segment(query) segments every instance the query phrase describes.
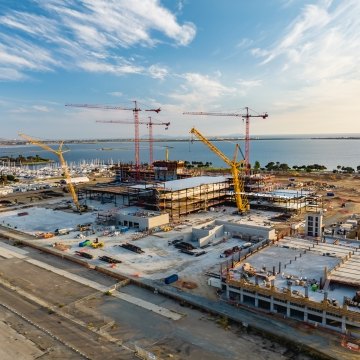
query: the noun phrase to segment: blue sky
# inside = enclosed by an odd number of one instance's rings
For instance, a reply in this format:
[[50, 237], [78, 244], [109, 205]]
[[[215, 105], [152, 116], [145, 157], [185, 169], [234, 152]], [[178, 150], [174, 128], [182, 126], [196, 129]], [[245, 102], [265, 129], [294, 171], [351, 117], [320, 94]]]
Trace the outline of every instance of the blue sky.
[[[268, 112], [268, 119], [252, 119], [251, 135], [333, 133], [360, 133], [358, 117], [360, 110], [360, 1], [356, 0], [160, 0], [0, 0], [0, 114], [2, 121], [1, 138], [16, 138], [19, 131], [41, 138], [112, 138], [133, 136], [132, 125], [95, 123], [99, 120], [120, 120], [131, 121], [133, 112], [124, 110], [112, 111], [64, 107], [68, 103], [79, 103], [113, 105], [132, 108], [131, 100], [137, 100], [143, 110], [161, 106], [161, 113], [152, 115], [154, 122], [171, 121], [170, 129], [166, 131], [161, 127], [155, 127], [154, 135], [184, 136], [194, 126], [207, 135], [221, 135], [244, 134], [244, 123], [236, 117], [192, 116], [181, 115], [185, 111], [231, 112], [242, 113], [246, 106], [259, 113]], [[150, 113], [140, 112], [141, 120], [145, 122]], [[140, 130], [142, 136], [148, 132], [143, 125]]]

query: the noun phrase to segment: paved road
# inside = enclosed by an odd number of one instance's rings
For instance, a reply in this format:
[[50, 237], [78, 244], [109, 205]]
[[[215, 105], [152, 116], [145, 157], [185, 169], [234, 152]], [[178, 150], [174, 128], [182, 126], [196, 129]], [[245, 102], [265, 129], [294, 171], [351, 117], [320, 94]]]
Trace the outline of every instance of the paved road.
[[[144, 279], [132, 279], [136, 282], [147, 284], [151, 288], [157, 288], [160, 292], [177, 299], [185, 301], [197, 307], [202, 308], [226, 317], [240, 323], [245, 323], [253, 328], [275, 337], [289, 342], [298, 344], [298, 348], [306, 347], [317, 352], [325, 358], [331, 359], [352, 360], [355, 358], [354, 352], [340, 346], [341, 336], [340, 334], [327, 331], [323, 329], [312, 329], [299, 322], [288, 319], [286, 320], [249, 310], [245, 308], [236, 308], [226, 303], [218, 301], [214, 301], [185, 292], [173, 287], [164, 285], [163, 283]], [[3, 230], [7, 238], [13, 235], [0, 226], [0, 236]], [[21, 234], [18, 233], [13, 237], [20, 240]], [[29, 241], [26, 235], [22, 239]]]
[[45, 332], [51, 335], [64, 345], [73, 350], [74, 358], [82, 359], [81, 358], [98, 360], [109, 359], [134, 359], [133, 352], [125, 350], [119, 346], [101, 337], [79, 325], [55, 313], [50, 315], [48, 311], [42, 307], [25, 300], [21, 298], [18, 294], [0, 286], [0, 294], [1, 304], [19, 314], [40, 328]]

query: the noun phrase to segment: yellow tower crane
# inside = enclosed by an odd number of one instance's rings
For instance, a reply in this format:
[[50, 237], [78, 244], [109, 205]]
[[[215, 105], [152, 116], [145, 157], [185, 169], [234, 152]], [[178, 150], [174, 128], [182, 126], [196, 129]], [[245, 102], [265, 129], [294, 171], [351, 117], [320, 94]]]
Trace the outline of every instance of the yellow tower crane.
[[62, 153], [69, 151], [70, 150], [62, 150], [62, 148], [64, 143], [65, 142], [61, 141], [57, 150], [53, 149], [39, 140], [33, 138], [23, 133], [19, 133], [19, 135], [31, 143], [57, 155], [59, 159], [62, 168], [67, 186], [72, 197], [74, 205], [76, 206], [77, 211], [81, 214], [82, 207], [79, 203], [77, 195], [72, 182], [68, 167]]
[[189, 133], [193, 134], [206, 145], [228, 165], [230, 166], [233, 179], [235, 198], [237, 207], [240, 213], [244, 213], [250, 209], [249, 203], [244, 190], [244, 183], [243, 179], [239, 177], [239, 168], [245, 169], [245, 160], [237, 161], [237, 154], [239, 149], [240, 149], [238, 144], [236, 144], [233, 160], [231, 160], [216, 147], [208, 140], [196, 129], [192, 128]]

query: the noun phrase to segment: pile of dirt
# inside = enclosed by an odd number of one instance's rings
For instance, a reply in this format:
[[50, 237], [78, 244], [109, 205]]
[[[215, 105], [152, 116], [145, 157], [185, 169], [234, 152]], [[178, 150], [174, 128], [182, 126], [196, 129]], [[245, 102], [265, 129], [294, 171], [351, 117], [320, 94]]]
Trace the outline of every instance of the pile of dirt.
[[195, 282], [189, 281], [179, 280], [177, 283], [177, 285], [183, 288], [190, 289], [194, 289], [198, 287], [198, 286]]

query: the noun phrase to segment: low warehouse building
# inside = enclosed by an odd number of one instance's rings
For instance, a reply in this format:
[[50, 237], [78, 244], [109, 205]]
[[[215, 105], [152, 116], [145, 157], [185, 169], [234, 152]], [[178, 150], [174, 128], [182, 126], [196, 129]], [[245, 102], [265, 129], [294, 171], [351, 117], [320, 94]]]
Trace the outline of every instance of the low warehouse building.
[[156, 212], [151, 212], [140, 211], [132, 213], [119, 213], [117, 216], [117, 223], [120, 225], [138, 229], [142, 231], [151, 229], [165, 225], [169, 224], [169, 214], [163, 214]]

